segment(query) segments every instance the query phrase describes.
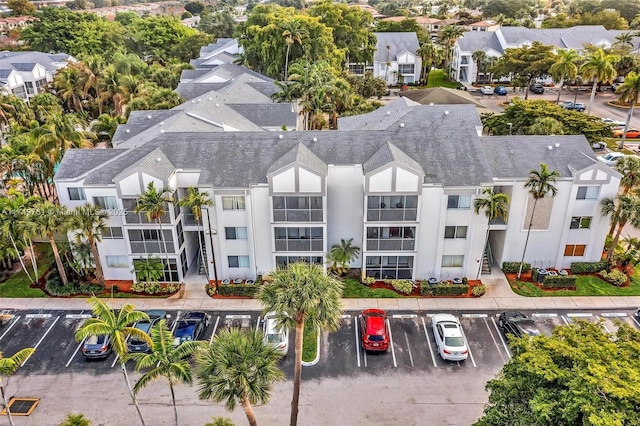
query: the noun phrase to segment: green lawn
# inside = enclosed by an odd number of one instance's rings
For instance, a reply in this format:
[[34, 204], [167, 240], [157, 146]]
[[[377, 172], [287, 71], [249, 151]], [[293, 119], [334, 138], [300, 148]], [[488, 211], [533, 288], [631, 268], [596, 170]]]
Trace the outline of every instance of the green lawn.
[[[21, 297], [27, 298], [44, 297], [48, 297], [42, 290], [30, 287], [30, 282], [25, 273], [21, 270], [6, 281], [0, 284], [0, 297], [6, 298]], [[38, 274], [40, 278], [53, 263], [53, 254], [49, 244], [43, 243], [35, 246], [36, 251], [38, 254]], [[30, 262], [25, 262], [25, 265], [33, 277], [33, 271]]]
[[318, 349], [317, 344], [317, 331], [312, 329], [305, 324], [303, 336], [303, 346], [302, 361], [306, 362], [310, 362], [315, 360], [317, 353]]
[[515, 293], [523, 296], [532, 297], [571, 296], [636, 296], [640, 295], [640, 266], [637, 266], [636, 272], [633, 276], [631, 285], [627, 287], [616, 287], [596, 277], [590, 275], [578, 276], [577, 281], [577, 290], [573, 291], [569, 290], [547, 291], [542, 290], [529, 282], [517, 281], [510, 284]]
[[439, 87], [453, 88], [454, 89], [461, 85], [455, 81], [451, 81], [445, 78], [446, 76], [445, 71], [439, 69], [434, 70], [430, 71], [426, 88]]
[[389, 289], [374, 289], [362, 284], [356, 279], [349, 278], [344, 280], [344, 285], [343, 298], [399, 298], [404, 297], [399, 294]]

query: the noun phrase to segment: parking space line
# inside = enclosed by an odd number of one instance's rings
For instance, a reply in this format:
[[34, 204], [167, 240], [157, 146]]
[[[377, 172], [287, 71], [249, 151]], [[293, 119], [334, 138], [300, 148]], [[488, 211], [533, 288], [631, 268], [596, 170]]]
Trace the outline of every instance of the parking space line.
[[367, 354], [366, 350], [363, 349], [363, 355], [364, 367], [367, 367]]
[[461, 332], [467, 345], [468, 352], [471, 359], [472, 363], [474, 367], [477, 367], [469, 345], [468, 340], [466, 337], [466, 335], [462, 327], [460, 327]]
[[[487, 318], [483, 318], [486, 326], [496, 347], [503, 362], [503, 363], [506, 362], [503, 356], [502, 351], [497, 341], [494, 336], [492, 331], [491, 328], [488, 323]], [[492, 318], [491, 318], [492, 320], [494, 319]]]
[[493, 323], [497, 333], [500, 339], [506, 350], [507, 355], [510, 359], [512, 356], [509, 349], [507, 344], [504, 339], [501, 332], [500, 331], [494, 318], [492, 317], [491, 319]]
[[10, 325], [0, 337], [0, 339], [1, 341], [5, 336], [10, 330], [19, 320], [22, 317], [19, 315], [15, 317], [13, 323], [10, 324]]
[[171, 331], [172, 337], [174, 333], [180, 318], [181, 311], [178, 311], [176, 315], [176, 318], [172, 325]]
[[217, 316], [216, 318], [216, 322], [215, 322], [213, 331], [211, 337], [209, 341], [209, 344], [210, 346], [212, 342], [219, 323], [220, 317], [221, 316]]
[[249, 319], [252, 317], [249, 315], [237, 315], [231, 314], [233, 315], [226, 315], [225, 318], [228, 319]]
[[[639, 328], [640, 326], [640, 322], [638, 322], [638, 320], [633, 316], [631, 316], [632, 319]], [[1, 340], [1, 336], [0, 338]]]
[[256, 324], [256, 331], [259, 330], [259, 327], [261, 316], [258, 316]]
[[603, 313], [599, 316], [607, 318], [610, 317], [626, 317], [628, 316], [627, 313], [623, 312], [614, 312], [610, 313]]
[[565, 325], [569, 325], [570, 323], [570, 321], [563, 315], [561, 315], [561, 318], [565, 324]]
[[431, 345], [430, 340], [428, 336], [428, 333], [424, 317], [421, 317], [423, 327], [428, 344], [428, 347], [430, 352], [434, 367], [438, 368], [437, 367], [437, 365], [436, 361]]
[[393, 340], [389, 319], [387, 318], [386, 320], [388, 329], [389, 331], [389, 336], [391, 345], [392, 355], [393, 359], [394, 367], [397, 368], [397, 364], [394, 347], [393, 346]]
[[410, 359], [411, 366], [414, 367], [414, 363], [411, 350], [410, 347], [408, 336], [406, 332], [406, 330], [404, 333], [408, 351]]
[[74, 358], [80, 349], [83, 345], [86, 339], [86, 336], [79, 344], [76, 349], [73, 353], [69, 360], [66, 364], [65, 367], [68, 368]]
[[471, 313], [467, 314], [463, 314], [461, 315], [462, 317], [471, 318], [486, 318], [488, 315], [485, 313]]
[[37, 314], [27, 314], [26, 313], [25, 318], [49, 318], [53, 315], [49, 314], [44, 314], [41, 313]]
[[[53, 323], [51, 325], [40, 339], [33, 348], [37, 350], [38, 347], [51, 330], [55, 325], [60, 318], [60, 316], [57, 316]], [[30, 356], [25, 359], [21, 365], [22, 368], [25, 364], [26, 364], [30, 357]]]
[[356, 318], [360, 318], [358, 317], [354, 317], [355, 325], [354, 323], [355, 338], [356, 342], [357, 358], [357, 363], [358, 367], [361, 367], [360, 358], [360, 343], [358, 333], [358, 326], [359, 326], [358, 322]]
[[396, 314], [392, 315], [392, 318], [397, 319], [413, 319], [417, 317], [417, 315], [415, 314]]
[[589, 313], [582, 313], [578, 312], [580, 313], [567, 313], [566, 316], [570, 318], [586, 318], [593, 317], [593, 314]]
[[530, 315], [533, 317], [549, 318], [553, 317], [553, 318], [557, 317], [557, 314], [555, 313], [534, 313]]

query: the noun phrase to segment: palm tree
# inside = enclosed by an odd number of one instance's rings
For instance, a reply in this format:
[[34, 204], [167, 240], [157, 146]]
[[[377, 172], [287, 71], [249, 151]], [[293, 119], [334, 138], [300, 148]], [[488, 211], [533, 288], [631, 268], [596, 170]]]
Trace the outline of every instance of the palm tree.
[[107, 114], [101, 114], [97, 119], [95, 123], [92, 125], [91, 129], [97, 136], [102, 138], [106, 138], [110, 144], [113, 137], [117, 129], [117, 127], [125, 121], [122, 117], [119, 116], [113, 117]]
[[351, 262], [359, 257], [360, 247], [353, 245], [353, 238], [349, 239], [350, 240], [341, 239], [341, 243], [333, 245], [327, 257], [327, 261], [331, 263], [329, 270], [340, 275], [348, 271]]
[[483, 248], [483, 252], [479, 259], [481, 259], [476, 279], [478, 279], [482, 270], [484, 255], [484, 251], [488, 244], [490, 228], [491, 223], [496, 220], [501, 218], [506, 222], [508, 215], [508, 204], [510, 203], [510, 199], [508, 195], [504, 193], [496, 193], [493, 188], [487, 187], [482, 189], [483, 198], [476, 198], [474, 201], [474, 209], [476, 214], [479, 214], [482, 209], [488, 221], [486, 234]]
[[476, 50], [478, 51], [474, 51], [472, 55], [472, 59], [476, 62], [476, 79], [475, 83], [478, 84], [479, 82], [479, 76], [482, 64], [483, 64], [487, 57], [486, 53], [482, 50]]
[[157, 282], [163, 275], [164, 266], [161, 260], [150, 255], [147, 258], [139, 260], [134, 260], [134, 270], [136, 277], [139, 282]]
[[436, 45], [429, 39], [422, 44], [416, 53], [421, 56], [422, 64], [421, 80], [423, 85], [427, 85], [428, 81], [428, 77], [432, 66], [438, 63], [441, 59], [442, 52], [440, 47]]
[[617, 196], [615, 200], [611, 198], [604, 198], [601, 203], [603, 216], [611, 215], [610, 219], [612, 224], [616, 223], [618, 228], [613, 237], [607, 255], [607, 261], [610, 265], [621, 233], [624, 227], [627, 223], [631, 223], [636, 227], [640, 227], [640, 197], [636, 196], [622, 194]]
[[86, 320], [82, 327], [76, 331], [75, 336], [76, 341], [80, 342], [91, 336], [98, 335], [108, 335], [110, 338], [110, 343], [113, 351], [118, 357], [129, 392], [143, 426], [145, 426], [145, 422], [137, 402], [136, 396], [132, 388], [126, 368], [126, 362], [129, 356], [126, 342], [128, 338], [134, 338], [138, 340], [146, 342], [153, 347], [153, 343], [147, 333], [133, 326], [137, 321], [145, 320], [149, 322], [149, 316], [145, 313], [140, 311], [136, 311], [133, 305], [128, 303], [124, 304], [117, 313], [110, 309], [103, 300], [93, 296], [87, 301], [92, 307], [93, 317]]
[[[640, 186], [640, 158], [633, 156], [626, 156], [619, 159], [614, 167], [615, 170], [619, 172], [622, 176], [620, 183], [623, 189], [622, 194], [626, 195], [635, 187]], [[614, 210], [605, 214], [607, 215], [611, 215], [611, 226], [608, 233], [609, 235], [613, 235], [616, 226], [618, 222], [619, 212], [614, 202]]]
[[291, 46], [297, 43], [302, 45], [303, 38], [310, 36], [307, 29], [303, 27], [301, 21], [298, 19], [291, 19], [280, 24], [284, 31], [281, 36], [285, 37], [285, 40], [287, 47], [285, 62], [285, 68], [284, 81], [286, 81], [288, 77], [288, 68], [289, 58]]
[[235, 425], [232, 420], [228, 419], [229, 418], [218, 417], [214, 417], [211, 422], [206, 423], [204, 426], [235, 426]]
[[[33, 348], [26, 348], [19, 351], [10, 357], [4, 357], [0, 351], [0, 376], [9, 376], [13, 375], [21, 364], [27, 360], [36, 350]], [[0, 377], [0, 392], [2, 396], [8, 420], [10, 425], [14, 426], [13, 420], [11, 416], [10, 408], [6, 397], [4, 383]]]
[[552, 117], [540, 117], [535, 119], [534, 123], [530, 127], [529, 125], [528, 134], [533, 135], [560, 135], [564, 134], [564, 126], [561, 122], [556, 119]]
[[553, 78], [560, 82], [560, 88], [557, 95], [556, 104], [559, 103], [562, 89], [566, 80], [573, 80], [577, 76], [578, 70], [577, 63], [580, 59], [579, 53], [573, 49], [559, 49], [556, 54], [556, 62], [550, 66], [549, 71]]
[[302, 346], [305, 320], [313, 329], [327, 331], [337, 329], [341, 310], [340, 300], [344, 285], [334, 277], [326, 275], [320, 265], [301, 262], [289, 264], [287, 268], [277, 269], [268, 274], [270, 279], [260, 290], [257, 297], [263, 304], [265, 311], [276, 311], [282, 320], [281, 326], [289, 328], [295, 328], [295, 354], [293, 392], [290, 422], [291, 426], [297, 425], [302, 366]]
[[97, 247], [97, 242], [100, 242], [102, 233], [106, 231], [106, 222], [108, 215], [104, 210], [90, 204], [86, 204], [83, 206], [79, 206], [74, 209], [70, 222], [69, 227], [75, 230], [75, 240], [79, 245], [83, 240], [87, 240], [92, 252], [95, 265], [95, 272], [99, 283], [103, 286], [105, 285], [104, 275], [103, 272]]
[[537, 204], [539, 200], [544, 198], [548, 195], [555, 197], [558, 191], [554, 184], [560, 178], [560, 172], [556, 170], [550, 171], [547, 164], [541, 163], [539, 170], [530, 170], [528, 178], [524, 185], [524, 187], [529, 189], [529, 194], [534, 197], [534, 202], [529, 222], [527, 236], [525, 242], [522, 259], [520, 265], [517, 278], [520, 279], [527, 247]]
[[[201, 234], [199, 230], [203, 207], [208, 208], [212, 207], [214, 204], [212, 199], [208, 197], [206, 193], [201, 193], [197, 188], [190, 186], [187, 190], [187, 195], [178, 201], [178, 205], [182, 207], [186, 207], [190, 208], [196, 222], [198, 229], [198, 235], [199, 249], [201, 256], [202, 265], [207, 265]], [[217, 271], [214, 265], [215, 278], [217, 283]], [[208, 266], [206, 269], [208, 276]]]
[[32, 278], [26, 267], [21, 252], [27, 253], [26, 247], [29, 233], [33, 233], [35, 230], [33, 224], [26, 215], [30, 208], [34, 206], [37, 200], [35, 197], [25, 197], [21, 194], [16, 192], [12, 192], [6, 197], [0, 198], [0, 230], [3, 236], [7, 237], [10, 241], [13, 248], [13, 253], [18, 258], [23, 270], [32, 284], [38, 280], [38, 276], [35, 255], [32, 249], [29, 254], [34, 272], [34, 277]]
[[139, 378], [133, 388], [133, 392], [137, 395], [139, 391], [151, 382], [163, 377], [168, 380], [173, 404], [175, 425], [178, 426], [178, 414], [174, 389], [174, 385], [181, 383], [192, 385], [193, 380], [189, 360], [202, 345], [199, 341], [187, 341], [176, 347], [173, 343], [173, 336], [164, 319], [158, 322], [150, 331], [151, 335], [152, 347], [151, 353], [139, 353], [131, 354], [130, 358], [136, 363], [136, 371], [152, 368]]
[[64, 421], [59, 425], [62, 426], [91, 426], [91, 421], [86, 418], [83, 414], [68, 414]]
[[640, 75], [635, 71], [631, 71], [626, 77], [624, 82], [617, 88], [616, 93], [620, 94], [620, 100], [624, 102], [629, 102], [630, 104], [624, 129], [620, 142], [618, 145], [618, 149], [623, 149], [627, 131], [628, 131], [635, 106], [638, 102], [640, 95]]
[[169, 187], [164, 187], [159, 190], [156, 188], [152, 180], [147, 186], [146, 191], [139, 195], [134, 211], [136, 213], [145, 212], [148, 221], [155, 221], [159, 226], [161, 239], [163, 243], [166, 261], [167, 263], [166, 267], [169, 272], [169, 281], [171, 281], [171, 267], [166, 242], [163, 231], [162, 222], [162, 218], [167, 212], [167, 206], [174, 201], [171, 195], [172, 191]]
[[582, 78], [586, 80], [593, 80], [593, 84], [587, 114], [590, 115], [598, 83], [601, 82], [605, 82], [610, 83], [616, 77], [617, 73], [613, 64], [619, 60], [617, 56], [606, 53], [602, 49], [598, 49], [587, 56], [579, 71]]
[[612, 44], [614, 45], [612, 46], [619, 46], [624, 49], [631, 49], [634, 47], [633, 40], [634, 36], [633, 32], [624, 32], [626, 33], [622, 33], [615, 37], [616, 42]]
[[278, 363], [282, 355], [275, 347], [265, 342], [261, 331], [253, 329], [247, 332], [237, 329], [224, 329], [219, 332], [208, 347], [196, 355], [196, 371], [199, 387], [199, 398], [216, 402], [224, 401], [227, 409], [233, 411], [238, 402], [242, 405], [250, 425], [256, 426], [257, 422], [251, 406], [258, 404], [264, 404], [269, 401], [273, 383], [284, 379], [284, 375], [278, 367]]
[[[440, 32], [439, 39], [441, 44], [446, 48], [445, 57], [445, 69], [450, 67], [452, 61], [450, 57], [452, 52], [452, 49], [457, 39], [464, 35], [464, 31], [465, 31], [463, 27], [456, 25], [446, 25]], [[447, 75], [451, 75], [450, 74], [451, 69], [447, 70]]]
[[68, 282], [67, 277], [54, 236], [60, 233], [66, 232], [69, 222], [66, 208], [61, 206], [55, 205], [45, 200], [37, 207], [39, 214], [36, 218], [38, 229], [40, 233], [48, 238], [53, 252], [61, 280], [65, 286]]

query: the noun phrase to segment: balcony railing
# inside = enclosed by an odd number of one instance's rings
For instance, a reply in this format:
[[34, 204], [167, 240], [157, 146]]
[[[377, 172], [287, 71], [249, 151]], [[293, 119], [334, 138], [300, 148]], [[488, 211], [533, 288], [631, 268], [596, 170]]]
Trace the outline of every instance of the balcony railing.
[[393, 239], [367, 239], [367, 250], [380, 251], [385, 251], [404, 250], [411, 251], [415, 250], [415, 239]]
[[322, 239], [316, 239], [312, 240], [304, 239], [296, 240], [288, 239], [290, 240], [283, 239], [281, 240], [275, 240], [275, 251], [279, 252], [284, 251], [296, 252], [299, 251], [323, 251], [324, 245]]
[[[125, 220], [127, 224], [141, 224], [158, 223], [154, 220], [148, 220], [146, 213], [136, 213], [132, 211], [125, 211]], [[170, 223], [170, 216], [168, 212], [160, 217], [162, 223]]]
[[[182, 221], [184, 225], [192, 226], [196, 226], [198, 225], [198, 221], [196, 221], [195, 216], [195, 215], [190, 213], [188, 214], [183, 214], [182, 217]], [[202, 218], [200, 218], [199, 225], [202, 226]]]
[[303, 209], [299, 210], [293, 209], [273, 209], [274, 219], [275, 222], [322, 222], [323, 218], [323, 209]]
[[[130, 244], [132, 253], [145, 253], [164, 254], [164, 244], [160, 241], [131, 241]], [[167, 241], [166, 244], [168, 253], [175, 253], [174, 245], [172, 241]]]
[[395, 208], [391, 209], [367, 209], [367, 221], [390, 221], [394, 222], [401, 221], [415, 221], [417, 217], [417, 208]]

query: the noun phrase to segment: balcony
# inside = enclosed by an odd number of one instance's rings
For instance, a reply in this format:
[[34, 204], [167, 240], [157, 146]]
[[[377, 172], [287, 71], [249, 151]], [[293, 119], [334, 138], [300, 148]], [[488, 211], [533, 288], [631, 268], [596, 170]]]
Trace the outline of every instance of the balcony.
[[401, 250], [411, 251], [415, 250], [415, 239], [391, 238], [387, 239], [367, 239], [367, 243], [366, 248], [369, 251], [403, 251]]
[[274, 222], [323, 222], [323, 209], [273, 209]]
[[324, 247], [323, 239], [276, 239], [275, 242], [275, 251], [280, 252], [308, 252], [313, 251], [318, 252], [323, 251]]
[[[145, 253], [164, 254], [164, 244], [160, 241], [131, 241], [130, 244], [132, 253]], [[167, 241], [166, 244], [168, 253], [175, 253], [174, 245], [172, 241]]]
[[384, 208], [380, 209], [367, 209], [367, 221], [388, 221], [392, 222], [407, 221], [415, 221], [417, 217], [417, 208], [395, 208], [391, 209]]
[[[149, 220], [146, 213], [136, 213], [132, 211], [125, 211], [125, 222], [128, 224], [154, 224], [158, 222], [154, 220]], [[167, 212], [160, 217], [161, 223], [165, 224], [169, 224], [171, 222], [169, 213]]]
[[[184, 214], [182, 215], [182, 219], [183, 225], [188, 226], [198, 226], [198, 221], [196, 221], [195, 215], [190, 213], [188, 214]], [[202, 226], [202, 218], [200, 218], [199, 223], [200, 226]]]

